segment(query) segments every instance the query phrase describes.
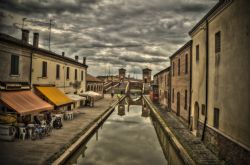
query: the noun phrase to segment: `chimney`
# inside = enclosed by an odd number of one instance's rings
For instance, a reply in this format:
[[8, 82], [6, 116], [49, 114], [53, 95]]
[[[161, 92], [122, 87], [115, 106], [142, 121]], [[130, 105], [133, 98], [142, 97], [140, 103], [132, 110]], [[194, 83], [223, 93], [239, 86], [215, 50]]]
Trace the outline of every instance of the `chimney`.
[[26, 43], [29, 43], [29, 30], [25, 29], [22, 29], [22, 41]]
[[37, 48], [38, 48], [39, 44], [39, 33], [33, 33], [33, 46]]
[[83, 64], [86, 65], [86, 57], [83, 57]]
[[64, 57], [65, 56], [65, 52], [62, 52], [62, 56]]
[[80, 57], [76, 56], [75, 57], [75, 61], [79, 62], [78, 61], [78, 58]]

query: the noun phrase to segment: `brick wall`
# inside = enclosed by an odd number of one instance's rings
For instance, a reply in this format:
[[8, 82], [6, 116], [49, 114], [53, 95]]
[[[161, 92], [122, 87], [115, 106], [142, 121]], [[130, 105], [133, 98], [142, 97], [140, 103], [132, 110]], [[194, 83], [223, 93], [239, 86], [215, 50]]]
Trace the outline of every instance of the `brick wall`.
[[[172, 111], [176, 113], [186, 121], [188, 121], [189, 110], [190, 90], [190, 58], [191, 48], [192, 47], [188, 46], [178, 53], [171, 57], [171, 107]], [[177, 94], [179, 94], [179, 104], [180, 106], [178, 114], [177, 112], [177, 102], [178, 98]]]

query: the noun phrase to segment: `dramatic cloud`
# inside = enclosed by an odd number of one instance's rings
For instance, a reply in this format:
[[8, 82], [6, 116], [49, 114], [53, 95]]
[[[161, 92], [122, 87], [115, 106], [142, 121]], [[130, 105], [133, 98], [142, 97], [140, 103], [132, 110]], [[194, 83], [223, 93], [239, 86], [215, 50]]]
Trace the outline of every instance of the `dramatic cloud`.
[[[113, 0], [17, 0], [0, 0], [0, 31], [15, 37], [20, 38], [21, 34], [20, 29], [23, 23], [23, 18], [26, 18], [24, 22], [24, 28], [28, 29], [32, 32], [40, 32], [40, 47], [48, 49], [49, 23], [52, 19], [51, 50], [59, 54], [64, 51], [66, 55], [74, 58], [75, 54], [81, 57], [86, 57], [89, 67], [88, 71], [94, 75], [103, 75], [108, 73], [117, 74], [120, 67], [126, 68], [130, 76], [137, 76], [140, 78], [142, 68], [149, 67], [153, 70], [153, 74], [165, 68], [169, 65], [169, 56], [189, 40], [188, 32], [218, 0], [203, 1], [205, 0]], [[30, 41], [32, 41], [32, 35], [30, 35]]]

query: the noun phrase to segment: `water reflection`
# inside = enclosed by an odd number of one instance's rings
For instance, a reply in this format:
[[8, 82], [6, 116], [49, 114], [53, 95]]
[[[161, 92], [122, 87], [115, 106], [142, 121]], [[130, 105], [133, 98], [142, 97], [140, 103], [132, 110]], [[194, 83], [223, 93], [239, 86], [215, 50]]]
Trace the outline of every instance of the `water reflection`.
[[125, 105], [123, 104], [119, 104], [118, 107], [118, 115], [120, 116], [124, 116], [125, 114]]
[[[101, 130], [100, 128], [96, 133], [96, 138], [91, 137], [85, 146], [84, 144], [79, 151], [66, 163], [69, 164], [99, 164], [101, 165], [106, 164], [110, 165], [115, 164], [123, 165], [132, 164], [138, 165], [145, 164], [168, 164], [165, 158], [156, 134], [149, 115], [149, 110], [144, 104], [142, 100], [137, 100], [129, 98], [126, 98], [122, 103], [117, 106], [115, 110], [110, 116], [104, 123]], [[127, 108], [128, 113], [124, 112]]]

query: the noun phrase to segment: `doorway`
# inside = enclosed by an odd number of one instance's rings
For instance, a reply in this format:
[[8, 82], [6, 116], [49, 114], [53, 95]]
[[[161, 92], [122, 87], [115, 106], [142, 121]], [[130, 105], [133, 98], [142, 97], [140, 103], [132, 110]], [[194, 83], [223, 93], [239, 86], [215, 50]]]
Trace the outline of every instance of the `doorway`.
[[193, 126], [194, 130], [197, 130], [198, 126], [199, 116], [199, 106], [198, 102], [195, 102], [194, 109], [194, 125]]
[[178, 91], [177, 96], [177, 116], [180, 116], [180, 93]]

